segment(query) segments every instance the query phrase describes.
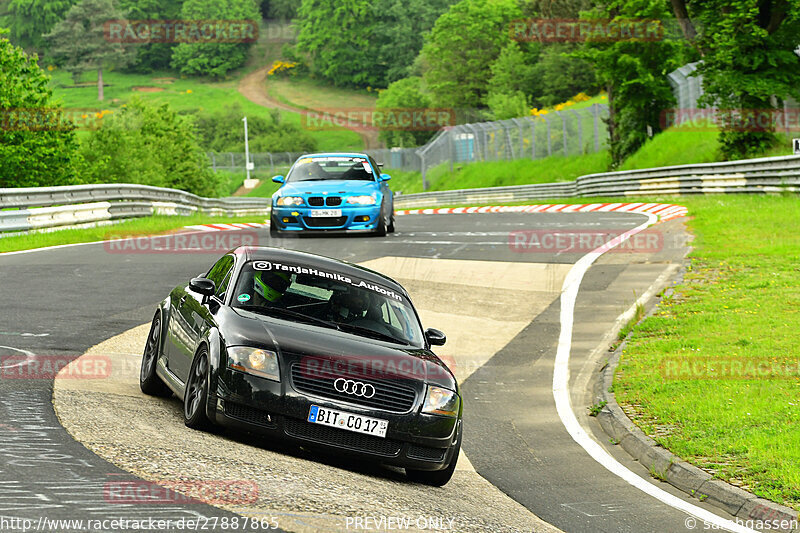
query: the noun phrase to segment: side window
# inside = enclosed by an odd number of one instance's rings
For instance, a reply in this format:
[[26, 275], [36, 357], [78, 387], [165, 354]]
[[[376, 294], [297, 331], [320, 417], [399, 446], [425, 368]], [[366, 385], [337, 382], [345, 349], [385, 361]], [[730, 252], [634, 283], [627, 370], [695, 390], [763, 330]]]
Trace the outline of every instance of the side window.
[[382, 173], [382, 169], [378, 165], [374, 158], [371, 156], [369, 156], [369, 160], [375, 172], [374, 178], [375, 176], [376, 180], [380, 175]]
[[217, 288], [221, 288], [234, 263], [234, 258], [230, 255], [226, 255], [215, 264], [210, 270], [206, 276], [210, 280], [214, 281]]
[[233, 269], [231, 267], [228, 271], [222, 283], [218, 286], [216, 291], [216, 295], [220, 300], [224, 301], [227, 290], [231, 280], [232, 274]]

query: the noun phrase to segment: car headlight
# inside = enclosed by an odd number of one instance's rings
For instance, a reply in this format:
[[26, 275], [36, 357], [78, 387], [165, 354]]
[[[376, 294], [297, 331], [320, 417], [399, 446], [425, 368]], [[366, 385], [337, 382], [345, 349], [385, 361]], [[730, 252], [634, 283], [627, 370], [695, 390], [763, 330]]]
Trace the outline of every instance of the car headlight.
[[460, 403], [459, 396], [453, 391], [444, 388], [428, 385], [424, 403], [421, 412], [426, 413], [451, 416], [457, 416], [459, 411]]
[[364, 205], [376, 205], [376, 197], [373, 195], [362, 195], [358, 196], [351, 196], [347, 198], [347, 204]]
[[285, 196], [277, 198], [276, 205], [281, 206], [296, 206], [303, 205], [304, 201], [302, 197], [290, 196]]
[[273, 351], [262, 349], [243, 346], [232, 347], [227, 349], [228, 359], [228, 367], [240, 371], [275, 381], [280, 381], [280, 375], [277, 354]]

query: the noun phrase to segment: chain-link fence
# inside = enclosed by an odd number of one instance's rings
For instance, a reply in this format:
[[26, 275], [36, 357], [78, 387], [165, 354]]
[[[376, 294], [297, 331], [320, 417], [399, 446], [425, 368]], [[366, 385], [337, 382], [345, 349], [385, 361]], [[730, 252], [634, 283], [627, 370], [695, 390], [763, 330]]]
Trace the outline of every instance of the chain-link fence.
[[[718, 110], [717, 108], [699, 108], [698, 101], [703, 94], [703, 77], [697, 71], [699, 61], [685, 65], [668, 74], [667, 77], [676, 100], [677, 107], [670, 112], [666, 112], [662, 117], [662, 127], [680, 125], [690, 121], [705, 120], [712, 120]], [[775, 131], [788, 134], [796, 133], [798, 109], [800, 109], [800, 104], [792, 98], [785, 98], [780, 106], [776, 98], [773, 104], [777, 111], [771, 113]], [[744, 113], [765, 110], [739, 110]], [[800, 56], [800, 48], [795, 52]]]
[[[424, 189], [428, 188], [429, 170], [446, 164], [452, 172], [454, 163], [522, 159], [537, 159], [554, 155], [569, 156], [596, 152], [606, 147], [608, 138], [605, 120], [608, 114], [608, 106], [600, 104], [595, 104], [590, 107], [579, 109], [566, 109], [527, 117], [491, 122], [464, 124], [440, 130], [426, 145], [418, 148], [398, 148], [371, 150], [366, 151], [387, 169], [397, 169], [421, 172]], [[251, 153], [250, 158], [253, 165], [253, 173], [266, 173], [289, 167], [303, 153], [295, 152]], [[213, 171], [245, 171], [245, 153], [208, 153]]]
[[604, 120], [608, 115], [608, 105], [595, 104], [587, 108], [553, 111], [537, 115], [500, 121], [465, 124], [442, 130], [424, 146], [416, 150], [419, 156], [424, 188], [428, 188], [429, 170], [446, 163], [452, 172], [454, 163], [524, 159], [537, 159], [554, 155], [572, 156], [600, 151], [607, 146], [608, 136]]

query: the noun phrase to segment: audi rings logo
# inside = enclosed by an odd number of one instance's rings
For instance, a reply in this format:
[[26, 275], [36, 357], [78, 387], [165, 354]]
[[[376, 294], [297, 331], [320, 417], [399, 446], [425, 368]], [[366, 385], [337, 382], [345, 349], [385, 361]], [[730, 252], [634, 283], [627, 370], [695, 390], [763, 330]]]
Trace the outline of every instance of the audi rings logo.
[[375, 395], [376, 391], [374, 386], [370, 384], [342, 378], [339, 378], [334, 381], [334, 387], [336, 391], [353, 395], [365, 398], [371, 398]]

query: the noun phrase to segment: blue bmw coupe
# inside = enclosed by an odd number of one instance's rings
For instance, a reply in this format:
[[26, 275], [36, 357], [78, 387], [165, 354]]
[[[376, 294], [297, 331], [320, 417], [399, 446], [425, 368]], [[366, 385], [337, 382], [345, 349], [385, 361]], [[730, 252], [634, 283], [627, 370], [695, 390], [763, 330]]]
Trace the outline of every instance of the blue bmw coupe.
[[321, 153], [301, 156], [293, 165], [286, 176], [274, 176], [273, 181], [283, 184], [273, 196], [270, 230], [272, 236], [292, 233], [327, 232], [367, 233], [383, 236], [394, 231], [393, 194], [388, 185], [389, 175], [380, 173], [380, 167], [370, 155], [355, 153]]

